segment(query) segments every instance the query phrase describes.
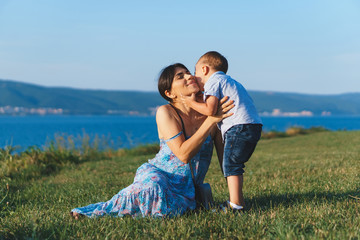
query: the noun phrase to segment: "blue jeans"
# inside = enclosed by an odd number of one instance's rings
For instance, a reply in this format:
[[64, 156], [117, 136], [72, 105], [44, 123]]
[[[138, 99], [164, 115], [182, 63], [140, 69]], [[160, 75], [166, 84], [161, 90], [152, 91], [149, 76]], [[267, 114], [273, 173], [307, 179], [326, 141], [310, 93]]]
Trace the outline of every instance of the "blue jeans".
[[250, 158], [261, 136], [262, 126], [261, 124], [240, 124], [232, 127], [225, 133], [224, 140], [225, 144], [224, 147], [223, 164], [222, 164], [224, 175], [225, 177], [242, 175], [244, 172], [245, 164]]

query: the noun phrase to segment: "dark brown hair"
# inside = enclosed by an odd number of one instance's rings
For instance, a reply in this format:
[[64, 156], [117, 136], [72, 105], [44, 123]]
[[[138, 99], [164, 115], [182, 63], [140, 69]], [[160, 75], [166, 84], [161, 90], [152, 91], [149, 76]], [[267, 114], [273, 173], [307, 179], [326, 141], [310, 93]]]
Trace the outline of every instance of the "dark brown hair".
[[221, 71], [225, 73], [227, 72], [228, 68], [228, 62], [226, 58], [222, 55], [219, 53], [215, 51], [210, 51], [201, 56], [198, 62], [201, 62], [208, 65], [212, 68], [217, 71]]
[[187, 67], [180, 63], [176, 63], [168, 66], [163, 69], [160, 73], [158, 81], [158, 90], [162, 97], [168, 101], [172, 102], [172, 99], [166, 96], [165, 93], [166, 90], [171, 90], [172, 83], [175, 76], [175, 69], [178, 68], [182, 68], [187, 70], [188, 71]]

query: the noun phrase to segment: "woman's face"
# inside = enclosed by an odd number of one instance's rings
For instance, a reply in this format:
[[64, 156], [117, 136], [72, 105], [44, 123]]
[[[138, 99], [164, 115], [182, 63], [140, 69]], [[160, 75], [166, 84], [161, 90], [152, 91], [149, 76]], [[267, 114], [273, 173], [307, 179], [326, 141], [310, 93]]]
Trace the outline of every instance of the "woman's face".
[[178, 67], [175, 70], [175, 74], [172, 85], [171, 89], [171, 93], [176, 96], [179, 97], [182, 95], [186, 96], [190, 96], [191, 94], [196, 93], [200, 90], [196, 80], [194, 76], [192, 76], [190, 72], [186, 69]]

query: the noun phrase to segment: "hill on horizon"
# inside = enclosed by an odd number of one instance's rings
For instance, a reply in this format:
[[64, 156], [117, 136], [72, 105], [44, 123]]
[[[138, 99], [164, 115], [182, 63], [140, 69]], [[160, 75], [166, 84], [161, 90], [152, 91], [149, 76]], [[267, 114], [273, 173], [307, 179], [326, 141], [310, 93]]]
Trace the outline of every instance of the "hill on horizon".
[[[156, 107], [167, 103], [158, 92], [154, 92], [115, 90], [99, 90], [79, 89], [63, 87], [49, 87], [9, 80], [0, 80], [0, 114], [36, 114], [37, 112], [29, 112], [29, 109], [38, 109], [42, 108], [55, 109], [61, 109], [61, 114], [92, 114], [96, 115], [103, 114], [142, 115], [150, 115], [154, 114]], [[277, 92], [253, 91], [249, 90], [249, 93], [253, 99], [260, 114], [267, 115], [271, 115], [276, 111], [283, 113], [293, 113], [310, 112], [314, 115], [330, 114], [333, 115], [360, 115], [360, 93], [352, 93], [325, 95], [290, 93]], [[13, 110], [17, 107], [19, 112]]]

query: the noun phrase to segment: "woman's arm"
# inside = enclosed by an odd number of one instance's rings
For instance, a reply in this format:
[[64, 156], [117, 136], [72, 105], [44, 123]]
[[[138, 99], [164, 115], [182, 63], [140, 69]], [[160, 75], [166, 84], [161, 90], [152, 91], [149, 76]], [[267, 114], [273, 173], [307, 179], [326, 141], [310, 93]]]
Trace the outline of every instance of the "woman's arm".
[[[227, 101], [228, 97], [224, 97], [220, 102], [219, 107], [217, 113], [213, 116], [208, 116], [200, 127], [190, 138], [186, 140], [183, 134], [178, 137], [173, 139], [167, 143], [169, 147], [172, 151], [179, 159], [185, 163], [188, 163], [196, 154], [200, 149], [203, 143], [207, 137], [210, 132], [212, 128], [215, 124], [223, 119], [232, 115], [232, 113], [226, 113], [234, 106], [232, 101]], [[157, 124], [160, 137], [168, 138], [174, 136], [182, 130], [182, 126], [176, 118], [173, 111], [170, 106], [164, 105], [158, 109], [156, 117]]]

